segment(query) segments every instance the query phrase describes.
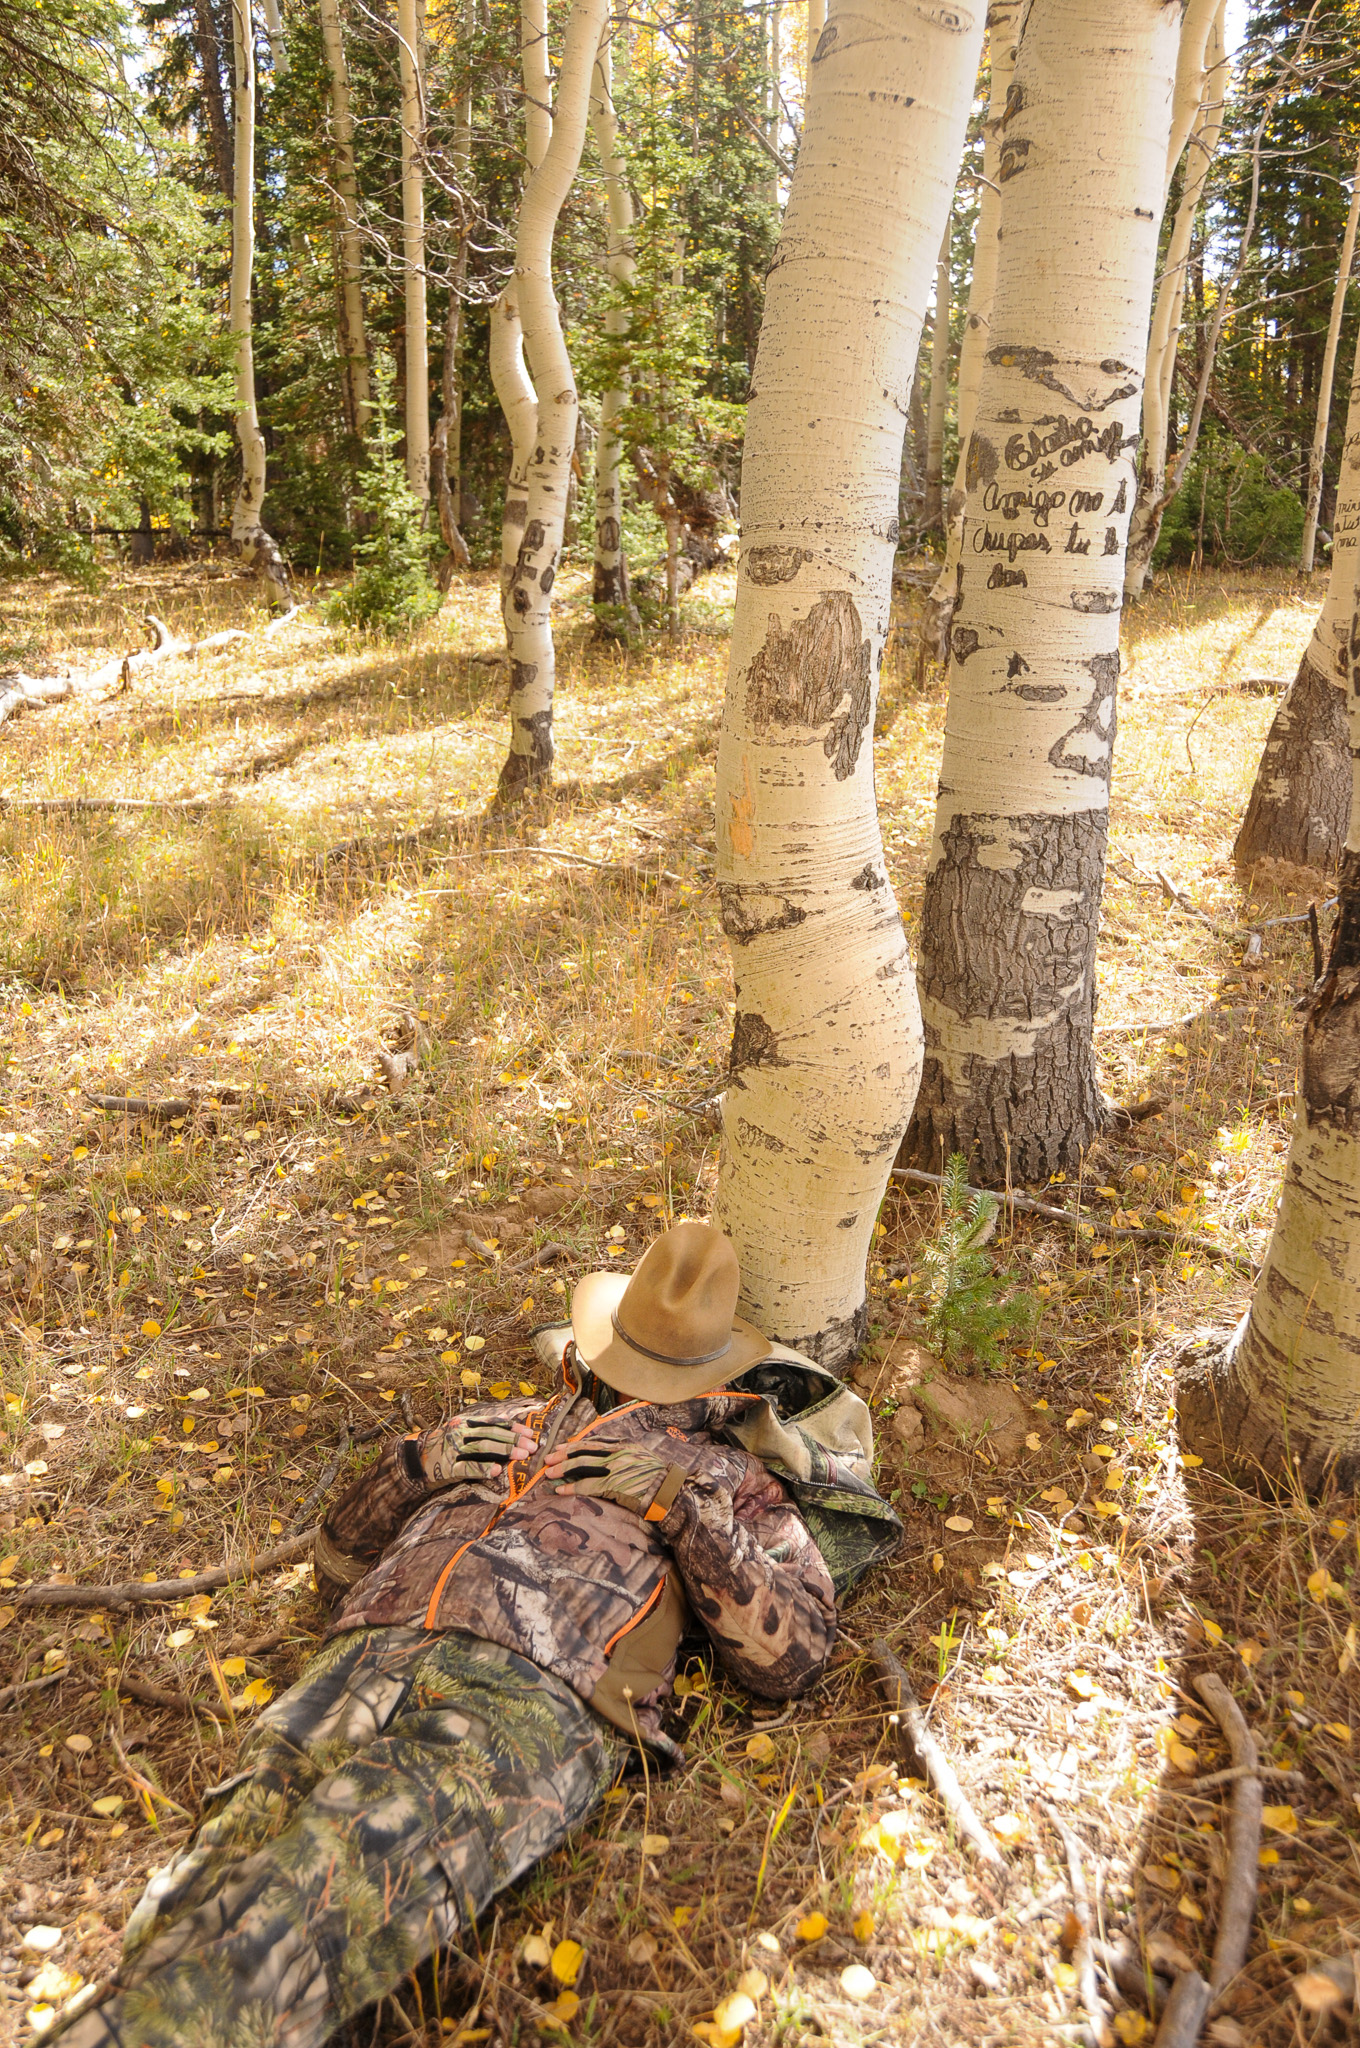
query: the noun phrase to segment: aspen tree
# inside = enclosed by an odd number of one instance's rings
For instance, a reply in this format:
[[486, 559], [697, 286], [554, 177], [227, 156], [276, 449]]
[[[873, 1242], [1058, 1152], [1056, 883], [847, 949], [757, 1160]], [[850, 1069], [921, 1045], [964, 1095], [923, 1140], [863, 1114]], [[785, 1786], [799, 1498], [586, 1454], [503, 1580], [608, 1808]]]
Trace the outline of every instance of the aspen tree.
[[340, 301], [342, 350], [350, 427], [361, 438], [365, 435], [373, 410], [362, 292], [357, 177], [354, 143], [355, 133], [339, 0], [320, 0], [320, 24], [329, 80], [334, 153], [333, 182], [336, 194], [337, 228], [341, 277]]
[[1346, 684], [1349, 673], [1350, 598], [1360, 554], [1360, 346], [1352, 370], [1344, 444], [1333, 519], [1332, 555], [1326, 597], [1295, 677], [1272, 721], [1232, 857], [1243, 867], [1266, 858], [1319, 868], [1334, 867], [1346, 842], [1351, 806], [1351, 772]]
[[423, 161], [425, 114], [423, 45], [424, 15], [422, 0], [398, 0], [396, 13], [401, 93], [401, 153], [402, 235], [404, 283], [406, 476], [411, 494], [424, 505], [429, 495], [430, 431]]
[[1223, 1348], [1197, 1346], [1198, 1357], [1183, 1357], [1178, 1403], [1182, 1444], [1212, 1462], [1297, 1480], [1312, 1490], [1328, 1475], [1344, 1488], [1360, 1480], [1360, 828], [1354, 785], [1360, 769], [1360, 555], [1351, 549], [1351, 602], [1338, 642], [1342, 687], [1331, 694], [1348, 703], [1352, 786], [1351, 822], [1341, 863], [1336, 919], [1324, 973], [1308, 1000], [1295, 1121], [1276, 1221], [1248, 1313]]
[[1146, 360], [1138, 491], [1130, 524], [1125, 570], [1125, 601], [1139, 597], [1147, 581], [1167, 502], [1167, 444], [1171, 400], [1193, 232], [1222, 132], [1230, 70], [1225, 44], [1224, 7], [1217, 6], [1197, 57], [1192, 54], [1200, 22], [1187, 11], [1177, 78], [1176, 124], [1168, 153], [1173, 172], [1192, 71], [1197, 95], [1187, 142], [1184, 177], [1154, 308]]
[[1310, 457], [1304, 531], [1300, 551], [1300, 567], [1310, 575], [1313, 570], [1337, 349], [1353, 262], [1360, 215], [1360, 166], [1358, 162], [1345, 227], [1319, 381], [1316, 421]]
[[1015, 61], [1018, 33], [1024, 10], [1023, 0], [992, 0], [987, 10], [987, 35], [990, 76], [987, 119], [983, 133], [982, 191], [976, 228], [972, 275], [956, 380], [956, 418], [959, 455], [953, 484], [945, 507], [946, 555], [942, 569], [927, 599], [922, 634], [924, 647], [938, 662], [946, 658], [966, 504], [965, 463], [990, 328], [996, 273], [1001, 204], [999, 177], [1002, 122]]
[[552, 729], [555, 659], [551, 627], [551, 596], [559, 561], [579, 412], [578, 396], [552, 282], [553, 245], [557, 221], [579, 166], [584, 141], [596, 55], [608, 14], [608, 0], [574, 0], [567, 28], [551, 136], [541, 163], [526, 183], [519, 216], [515, 260], [515, 278], [524, 345], [539, 396], [534, 445], [527, 472], [526, 523], [504, 604], [510, 660], [510, 748], [499, 779], [499, 799], [512, 801], [549, 776], [553, 758]]
[[1094, 1062], [1095, 958], [1114, 736], [1122, 579], [1180, 15], [1161, 0], [1033, 0], [1019, 49], [1001, 147], [1002, 225], [992, 323], [967, 459], [967, 504], [951, 638], [946, 736], [921, 921], [920, 974], [926, 1063], [905, 1157], [929, 1168], [956, 1151], [984, 1178], [1031, 1180], [1074, 1166], [1105, 1118]]
[[931, 387], [927, 421], [927, 452], [922, 520], [926, 528], [933, 531], [941, 529], [944, 519], [942, 498], [944, 442], [948, 392], [950, 291], [951, 223], [947, 222], [937, 261], [931, 358]]
[[889, 0], [845, 0], [821, 34], [811, 62], [804, 131], [767, 292], [746, 423], [742, 486], [743, 540], [717, 778], [717, 849], [722, 920], [733, 951], [736, 1000], [716, 1215], [739, 1249], [746, 1310], [763, 1329], [834, 1365], [846, 1362], [865, 1334], [865, 1256], [919, 1074], [920, 1016], [902, 923], [885, 866], [874, 793], [872, 733], [878, 676], [889, 619], [904, 422], [933, 269], [959, 162], [981, 41], [982, 11]]
[[[461, 505], [463, 388], [459, 356], [472, 224], [470, 193], [472, 177], [472, 82], [465, 49], [459, 54], [466, 71], [454, 107], [453, 165], [458, 188], [459, 228], [457, 252], [449, 287], [441, 378], [441, 410], [431, 442], [430, 491], [437, 510], [445, 554], [437, 572], [438, 588], [446, 594], [456, 569], [470, 566], [471, 555], [460, 529]], [[462, 0], [459, 16], [460, 38], [468, 38], [472, 29], [472, 0]]]
[[[603, 394], [595, 473], [596, 535], [592, 598], [595, 606], [628, 607], [630, 598], [626, 557], [623, 549], [621, 468], [624, 449], [618, 423], [628, 395], [618, 384]], [[596, 60], [591, 101], [591, 121], [604, 179], [609, 232], [606, 268], [612, 283], [620, 290], [626, 289], [637, 271], [632, 239], [633, 207], [620, 151], [612, 85], [612, 35], [606, 34]], [[606, 313], [605, 332], [614, 335], [627, 334], [627, 310], [616, 305]]]
[[[538, 401], [525, 356], [517, 277], [513, 273], [493, 308], [490, 338], [490, 375], [511, 438], [511, 461], [503, 505], [501, 543], [501, 586], [504, 607], [516, 564], [527, 516], [528, 471], [537, 435]], [[521, 72], [523, 85], [526, 157], [531, 175], [541, 166], [552, 134], [552, 95], [546, 0], [521, 0]]]
[[235, 424], [241, 455], [241, 475], [232, 511], [231, 540], [244, 562], [264, 578], [275, 600], [286, 607], [292, 600], [290, 581], [278, 547], [261, 522], [266, 485], [266, 449], [258, 418], [253, 353], [252, 285], [254, 258], [254, 167], [257, 82], [254, 55], [254, 27], [249, 0], [232, 0], [233, 44], [233, 189], [229, 319], [235, 354]]

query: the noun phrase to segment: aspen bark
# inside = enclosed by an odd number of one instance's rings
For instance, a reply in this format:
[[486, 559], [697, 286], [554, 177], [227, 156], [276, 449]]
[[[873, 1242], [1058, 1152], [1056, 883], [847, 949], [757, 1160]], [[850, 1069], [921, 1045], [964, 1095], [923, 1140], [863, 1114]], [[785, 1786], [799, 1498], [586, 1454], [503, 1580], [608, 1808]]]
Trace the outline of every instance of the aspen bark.
[[[430, 491], [437, 509], [445, 554], [437, 572], [438, 587], [446, 595], [456, 569], [470, 566], [470, 552], [460, 530], [461, 504], [463, 385], [459, 357], [472, 221], [469, 191], [471, 177], [472, 79], [467, 71], [455, 105], [453, 158], [459, 193], [460, 213], [458, 248], [449, 290], [441, 378], [442, 407], [431, 445]], [[471, 32], [473, 0], [462, 0], [459, 23], [465, 37]]]
[[261, 0], [267, 37], [270, 46], [271, 62], [274, 73], [280, 78], [287, 77], [290, 67], [285, 27], [278, 0]]
[[1360, 347], [1353, 368], [1332, 532], [1332, 555], [1326, 597], [1296, 675], [1272, 722], [1232, 857], [1242, 867], [1268, 858], [1320, 869], [1335, 867], [1348, 836], [1352, 790], [1346, 686], [1350, 673], [1351, 596], [1360, 559]]
[[826, 0], [807, 0], [806, 59], [804, 82], [805, 94], [810, 76], [810, 67], [821, 35], [826, 23]]
[[584, 141], [595, 61], [610, 0], [575, 0], [567, 27], [551, 136], [542, 161], [526, 184], [519, 216], [514, 274], [525, 349], [539, 394], [534, 444], [528, 467], [525, 527], [505, 600], [510, 664], [510, 747], [499, 781], [498, 799], [511, 802], [550, 775], [553, 756], [552, 729], [555, 659], [551, 627], [551, 595], [559, 563], [579, 411], [578, 397], [552, 281], [553, 244], [558, 218], [579, 166]]
[[333, 179], [336, 193], [337, 229], [341, 275], [342, 351], [351, 422], [357, 436], [364, 438], [373, 410], [362, 291], [355, 134], [339, 0], [320, 0], [320, 22], [330, 87], [331, 121], [335, 147]]
[[[491, 324], [490, 375], [511, 437], [511, 460], [502, 513], [501, 556], [502, 606], [506, 605], [527, 518], [528, 469], [537, 433], [538, 399], [525, 357], [517, 280], [513, 274], [496, 302]], [[525, 119], [525, 149], [531, 176], [542, 164], [552, 133], [552, 107], [546, 0], [521, 0], [521, 58]]]
[[904, 1159], [930, 1169], [956, 1151], [985, 1179], [1029, 1181], [1075, 1166], [1105, 1117], [1094, 1062], [1095, 961], [1115, 720], [1122, 576], [1171, 106], [1179, 15], [1160, 0], [1033, 0], [1018, 55], [1001, 149], [1002, 232], [990, 339], [967, 457], [967, 507], [950, 646], [949, 699], [939, 795], [922, 912], [919, 974], [926, 1044], [923, 1080]]
[[1320, 375], [1316, 422], [1310, 455], [1309, 476], [1300, 564], [1305, 574], [1313, 571], [1337, 349], [1356, 245], [1357, 227], [1360, 222], [1360, 162], [1356, 171], [1344, 234]]
[[968, 304], [957, 373], [956, 410], [959, 454], [954, 480], [945, 509], [946, 555], [942, 569], [927, 599], [922, 640], [937, 662], [946, 659], [966, 505], [966, 451], [971, 433], [990, 328], [996, 275], [1001, 209], [999, 177], [1002, 127], [1024, 9], [1023, 0], [992, 0], [986, 12], [990, 71], [988, 116], [984, 131], [983, 175]]
[[[627, 390], [617, 387], [603, 393], [595, 472], [596, 534], [592, 599], [596, 607], [628, 607], [631, 600], [622, 531], [622, 440], [618, 424], [627, 400]], [[633, 249], [633, 206], [620, 153], [612, 85], [612, 37], [606, 34], [596, 61], [591, 102], [591, 122], [603, 173], [609, 228], [606, 268], [613, 285], [623, 290], [630, 283], [637, 269]], [[606, 315], [606, 331], [613, 336], [627, 333], [627, 311], [613, 306]]]
[[276, 544], [261, 522], [266, 485], [266, 451], [258, 416], [253, 358], [252, 291], [254, 252], [254, 169], [256, 86], [253, 25], [249, 0], [232, 0], [233, 44], [233, 170], [232, 245], [229, 293], [229, 318], [235, 356], [235, 424], [241, 455], [241, 475], [232, 511], [231, 539], [242, 560], [264, 578], [274, 600], [285, 606], [292, 602], [288, 573]]
[[742, 488], [743, 540], [717, 778], [717, 855], [722, 920], [733, 951], [736, 1000], [716, 1215], [739, 1250], [746, 1310], [762, 1329], [833, 1365], [845, 1363], [866, 1329], [865, 1255], [920, 1071], [919, 1011], [905, 936], [885, 865], [874, 794], [872, 731], [879, 670], [889, 622], [903, 428], [935, 259], [952, 196], [982, 38], [981, 8], [915, 6], [904, 0], [842, 0], [813, 53], [803, 136], [769, 282], [746, 425]]
[[404, 273], [406, 477], [410, 492], [424, 505], [429, 495], [430, 429], [423, 160], [425, 121], [423, 44], [424, 12], [421, 0], [396, 0], [401, 94], [401, 172], [403, 269]]
[[923, 513], [923, 523], [928, 530], [939, 531], [944, 523], [942, 495], [943, 479], [944, 438], [948, 393], [951, 231], [948, 220], [937, 260], [931, 358], [931, 387], [927, 421], [927, 451]]
[[[1248, 1313], [1223, 1350], [1183, 1364], [1177, 1396], [1182, 1444], [1212, 1462], [1316, 1488], [1328, 1477], [1345, 1490], [1360, 1480], [1360, 833], [1353, 785], [1350, 827], [1341, 863], [1337, 914], [1325, 972], [1310, 998], [1304, 1029], [1295, 1123], [1274, 1230]], [[1341, 639], [1342, 689], [1333, 693], [1348, 702], [1352, 785], [1360, 774], [1360, 593], [1353, 551], [1350, 605]]]
[[768, 202], [777, 217], [780, 203], [779, 176], [779, 148], [782, 108], [780, 85], [781, 47], [781, 0], [767, 0], [769, 82], [767, 124], [767, 139], [771, 155], [769, 174]]
[[[1125, 570], [1125, 601], [1138, 598], [1147, 583], [1166, 504], [1167, 447], [1171, 399], [1194, 226], [1222, 134], [1229, 69], [1224, 34], [1224, 10], [1221, 4], [1211, 22], [1202, 53], [1198, 105], [1190, 131], [1182, 190], [1170, 236], [1153, 315], [1146, 362], [1138, 491], [1131, 520]], [[1187, 15], [1187, 32], [1182, 41], [1183, 59], [1192, 22]], [[1178, 98], [1183, 87], [1178, 69]]]

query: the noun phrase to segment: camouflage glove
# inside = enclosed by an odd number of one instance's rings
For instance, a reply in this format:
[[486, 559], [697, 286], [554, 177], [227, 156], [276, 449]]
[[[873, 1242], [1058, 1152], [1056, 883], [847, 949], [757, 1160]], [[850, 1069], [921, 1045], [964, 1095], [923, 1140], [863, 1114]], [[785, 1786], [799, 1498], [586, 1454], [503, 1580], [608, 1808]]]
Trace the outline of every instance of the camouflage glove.
[[466, 1481], [477, 1482], [494, 1478], [514, 1457], [523, 1455], [532, 1442], [527, 1432], [510, 1423], [500, 1423], [482, 1418], [461, 1417], [430, 1432], [418, 1446], [412, 1445], [428, 1483], [440, 1487]]
[[643, 1446], [625, 1446], [612, 1449], [583, 1443], [555, 1449], [546, 1462], [548, 1480], [556, 1483], [558, 1491], [611, 1500], [645, 1520], [662, 1520], [687, 1476], [684, 1470]]

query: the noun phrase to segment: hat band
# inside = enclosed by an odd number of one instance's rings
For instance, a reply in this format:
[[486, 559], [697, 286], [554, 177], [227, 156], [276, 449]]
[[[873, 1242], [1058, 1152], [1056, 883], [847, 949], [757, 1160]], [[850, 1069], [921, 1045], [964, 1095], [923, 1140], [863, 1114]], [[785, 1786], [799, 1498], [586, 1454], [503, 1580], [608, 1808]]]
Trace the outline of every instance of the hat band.
[[611, 1322], [615, 1332], [632, 1350], [653, 1361], [676, 1367], [698, 1367], [715, 1362], [730, 1351], [732, 1344], [731, 1333], [722, 1346], [706, 1354], [687, 1357], [678, 1357], [650, 1349], [631, 1336], [621, 1324], [616, 1309], [611, 1314]]

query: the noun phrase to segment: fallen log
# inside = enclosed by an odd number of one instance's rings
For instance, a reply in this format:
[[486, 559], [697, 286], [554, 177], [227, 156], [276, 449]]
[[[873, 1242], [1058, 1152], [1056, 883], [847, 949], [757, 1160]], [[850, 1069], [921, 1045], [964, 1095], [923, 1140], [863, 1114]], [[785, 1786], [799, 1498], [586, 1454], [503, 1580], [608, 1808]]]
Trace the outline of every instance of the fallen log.
[[297, 1558], [312, 1547], [317, 1533], [316, 1524], [279, 1544], [229, 1565], [216, 1567], [190, 1577], [153, 1581], [131, 1581], [110, 1585], [71, 1585], [42, 1582], [17, 1591], [14, 1603], [22, 1609], [41, 1606], [98, 1609], [174, 1602], [251, 1577]]

